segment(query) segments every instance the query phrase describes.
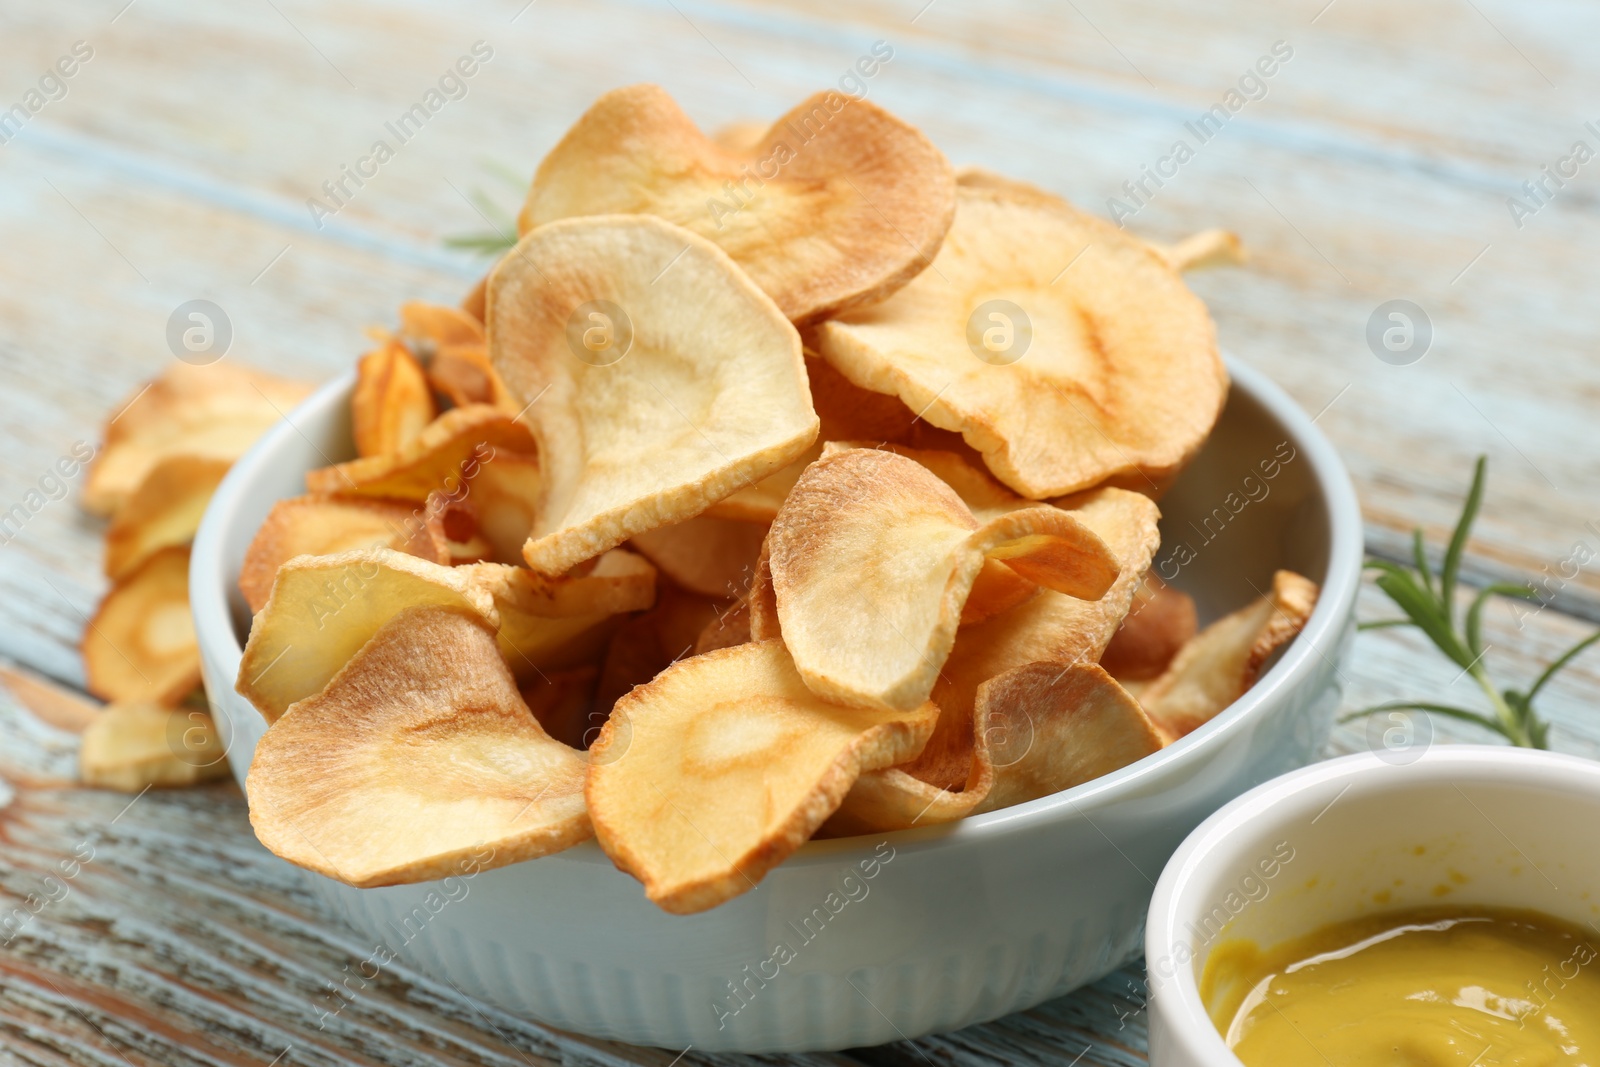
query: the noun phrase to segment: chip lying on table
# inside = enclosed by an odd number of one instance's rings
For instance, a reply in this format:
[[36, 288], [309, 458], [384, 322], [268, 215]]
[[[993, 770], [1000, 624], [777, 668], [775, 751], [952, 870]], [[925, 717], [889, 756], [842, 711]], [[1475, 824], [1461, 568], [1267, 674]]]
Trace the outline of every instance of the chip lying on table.
[[[697, 913], [746, 892], [808, 840], [945, 822], [1046, 797], [1147, 757], [1222, 711], [1308, 621], [1317, 586], [1281, 571], [1268, 595], [1201, 630], [1193, 601], [1151, 574], [1161, 496], [1211, 432], [1228, 385], [1208, 315], [1177, 272], [1242, 256], [1235, 238], [1215, 231], [1166, 248], [1144, 243], [1039, 190], [981, 171], [955, 173], [919, 132], [873, 105], [824, 92], [769, 128], [707, 138], [659, 88], [641, 85], [602, 96], [539, 166], [520, 218], [520, 238], [458, 309], [410, 302], [363, 363], [353, 402], [358, 456], [308, 474], [308, 495], [276, 505], [239, 578], [255, 616], [236, 684], [270, 723], [249, 771], [251, 819], [262, 842], [287, 859], [359, 887], [429, 880], [484, 843], [498, 865], [549, 854], [591, 837], [666, 912]], [[795, 116], [825, 118], [816, 137], [797, 141]]]

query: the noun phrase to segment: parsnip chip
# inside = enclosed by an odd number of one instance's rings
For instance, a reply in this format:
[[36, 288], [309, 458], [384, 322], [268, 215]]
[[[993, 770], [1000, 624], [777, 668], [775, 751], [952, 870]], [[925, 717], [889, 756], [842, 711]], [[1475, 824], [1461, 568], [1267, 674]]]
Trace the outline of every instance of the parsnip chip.
[[1248, 262], [1248, 254], [1237, 234], [1221, 229], [1208, 229], [1191, 235], [1171, 245], [1159, 245], [1154, 246], [1173, 268], [1180, 271], [1202, 270], [1220, 266], [1239, 266]]
[[400, 306], [400, 334], [422, 359], [430, 358], [437, 350], [447, 346], [485, 343], [485, 334], [482, 321], [465, 310], [419, 301], [408, 301]]
[[[470, 501], [435, 491], [429, 497], [423, 511], [422, 531], [406, 546], [393, 546], [436, 562], [458, 565], [493, 560], [496, 553], [493, 545], [480, 529], [477, 515]], [[418, 545], [426, 549], [419, 552]]]
[[898, 396], [928, 423], [961, 433], [1000, 480], [1024, 496], [1043, 498], [1094, 486], [1114, 477], [1160, 481], [1174, 475], [1196, 452], [1220, 413], [1228, 382], [1206, 309], [1160, 256], [1135, 238], [1043, 194], [961, 186], [955, 223], [932, 267], [884, 302], [847, 313], [818, 327], [819, 352], [857, 386]]
[[597, 711], [603, 717], [609, 715], [616, 700], [637, 686], [651, 680], [672, 663], [696, 653], [699, 636], [726, 608], [726, 603], [685, 591], [670, 585], [663, 585], [658, 591], [658, 601], [650, 611], [626, 621], [613, 635], [605, 653], [595, 699]]
[[1197, 632], [1197, 615], [1194, 601], [1185, 594], [1164, 584], [1154, 573], [1147, 573], [1136, 589], [1128, 614], [1122, 621], [1100, 658], [1100, 665], [1121, 684], [1152, 680], [1163, 672], [1178, 652]]
[[656, 598], [656, 573], [649, 561], [620, 549], [602, 555], [588, 574], [550, 577], [520, 566], [483, 563], [456, 568], [473, 584], [491, 595], [499, 621], [498, 633], [502, 654], [511, 670], [524, 681], [545, 671], [566, 669], [598, 661], [607, 641], [623, 621], [621, 614], [651, 608]]
[[462, 300], [460, 308], [463, 312], [481, 323], [486, 321], [486, 293], [488, 276], [487, 272], [473, 287]]
[[1098, 599], [1120, 573], [1118, 561], [1100, 537], [1065, 511], [1049, 506], [1026, 507], [979, 523], [951, 488], [914, 460], [884, 451], [852, 448], [821, 459], [803, 474], [772, 527], [769, 543], [772, 581], [783, 638], [808, 685], [822, 697], [853, 706], [910, 709], [926, 702], [952, 644], [965, 600], [986, 558], [999, 559], [1031, 581], [1075, 597]]
[[15, 700], [45, 724], [73, 734], [80, 734], [104, 711], [104, 705], [89, 699], [44, 676], [27, 671], [0, 665], [0, 680]]
[[718, 615], [703, 627], [694, 644], [691, 654], [698, 655], [703, 653], [750, 642], [752, 638], [750, 631], [749, 603], [747, 598], [741, 598], [732, 605], [720, 611]]
[[385, 456], [397, 453], [417, 439], [438, 413], [421, 363], [397, 340], [390, 339], [365, 355], [357, 363], [357, 379], [351, 402], [352, 432], [358, 455], [365, 457]]
[[434, 490], [456, 495], [462, 481], [473, 478], [482, 464], [500, 451], [532, 456], [537, 450], [529, 429], [504, 411], [485, 404], [452, 409], [431, 422], [420, 435], [393, 454], [364, 457], [306, 473], [307, 490], [315, 494], [355, 494], [424, 502]]
[[236, 690], [250, 701], [271, 725], [295, 702], [321, 692], [328, 682], [389, 619], [405, 608], [435, 606], [479, 612], [494, 628], [500, 621], [491, 594], [462, 569], [443, 566], [382, 547], [334, 555], [292, 558], [278, 569], [267, 603], [254, 618], [237, 677]]
[[946, 158], [918, 131], [870, 103], [834, 92], [817, 93], [774, 123], [759, 142], [743, 150], [717, 144], [698, 129], [660, 87], [637, 84], [605, 93], [578, 121], [540, 164], [518, 221], [521, 233], [560, 218], [617, 213], [652, 213], [718, 243], [794, 322], [803, 322], [893, 293], [929, 264], [950, 225], [954, 204], [954, 179]]
[[768, 123], [756, 120], [746, 120], [729, 123], [717, 129], [710, 137], [721, 147], [735, 153], [747, 153], [754, 150], [761, 144], [770, 128]]
[[105, 535], [105, 573], [113, 581], [124, 577], [160, 548], [190, 543], [213, 493], [231, 465], [230, 459], [178, 454], [165, 457], [152, 467], [136, 489], [116, 511]]
[[540, 464], [533, 456], [498, 449], [482, 462], [468, 480], [464, 502], [469, 504], [480, 534], [490, 544], [492, 561], [509, 564], [521, 564], [522, 549], [535, 525], [543, 484]]
[[920, 758], [902, 769], [923, 780], [942, 786], [960, 780], [960, 767], [970, 763], [977, 689], [982, 683], [1010, 669], [1035, 662], [1092, 663], [1099, 658], [1122, 618], [1159, 542], [1158, 508], [1144, 495], [1120, 489], [1101, 489], [1056, 501], [1101, 538], [1121, 563], [1121, 570], [1107, 593], [1096, 602], [1077, 599], [1049, 590], [989, 620], [961, 628], [935, 685], [932, 699], [941, 709], [940, 725]]
[[858, 779], [824, 827], [821, 836], [837, 837], [888, 832], [955, 821], [974, 813], [988, 795], [996, 777], [986, 732], [981, 726], [970, 734], [971, 742], [963, 747], [946, 747], [941, 756], [943, 766], [919, 765], [920, 779], [898, 766], [865, 773]]
[[81, 648], [89, 691], [110, 702], [175, 704], [200, 684], [200, 658], [188, 597], [189, 547], [185, 545], [159, 549], [112, 587], [83, 633]]
[[540, 516], [523, 556], [535, 569], [558, 574], [641, 532], [698, 515], [713, 502], [785, 466], [809, 447], [817, 432], [796, 331], [772, 303], [716, 245], [655, 217], [623, 215], [554, 222], [527, 235], [490, 277], [489, 326], [493, 362], [515, 394], [527, 404], [546, 484]]
[[585, 757], [547, 735], [522, 699], [496, 648], [492, 626], [476, 613], [434, 606], [408, 608], [390, 618], [319, 693], [295, 703], [269, 728], [255, 750], [247, 782], [251, 823], [260, 842], [284, 859], [357, 887], [415, 883], [500, 866], [560, 851], [592, 835], [583, 800]]
[[226, 360], [199, 367], [176, 360], [162, 375], [130, 396], [109, 420], [104, 432], [104, 443], [88, 474], [81, 505], [96, 515], [111, 515], [137, 488], [152, 468], [168, 455], [183, 454], [227, 461], [236, 460], [268, 429], [310, 392], [309, 386], [242, 368]]
[[406, 551], [438, 563], [450, 562], [443, 553], [417, 549], [414, 541], [425, 520], [414, 503], [366, 497], [309, 495], [276, 502], [248, 547], [240, 570], [239, 587], [253, 615], [266, 605], [278, 567], [296, 556], [322, 556], [380, 547]]
[[599, 843], [618, 866], [643, 881], [648, 899], [677, 915], [703, 911], [744, 892], [813, 835], [863, 771], [894, 765], [921, 750], [938, 711], [927, 703], [908, 711], [849, 709], [824, 702], [806, 687], [779, 641], [722, 649], [678, 663], [620, 700], [592, 749], [587, 796]]
[[86, 785], [135, 793], [150, 787], [186, 786], [227, 777], [230, 772], [224, 747], [208, 714], [193, 708], [171, 708], [149, 703], [112, 703], [84, 729], [79, 754], [79, 777]]
[[702, 516], [637, 534], [630, 543], [654, 563], [668, 578], [689, 591], [716, 598], [735, 598], [742, 595], [748, 586], [766, 534], [764, 527], [749, 523]]
[[428, 379], [433, 388], [459, 407], [475, 404], [489, 404], [516, 416], [523, 406], [518, 403], [489, 361], [486, 343], [477, 343], [441, 346], [427, 365]]
[[[884, 443], [872, 446], [911, 458], [932, 472], [955, 492], [980, 523], [988, 522], [1006, 513], [1038, 504], [1014, 494], [962, 454], [947, 451], [910, 448], [902, 445]], [[1014, 607], [1037, 594], [1041, 588], [996, 558], [986, 558], [962, 607], [960, 625], [966, 625], [981, 621]], [[822, 455], [830, 455], [846, 448], [868, 446], [866, 442], [854, 443], [834, 439], [824, 446]]]
[[916, 417], [898, 398], [857, 388], [824, 360], [808, 352], [805, 362], [811, 397], [819, 419], [818, 441], [790, 465], [712, 505], [705, 514], [709, 517], [732, 519], [769, 525], [806, 466], [822, 455], [825, 441], [857, 441], [873, 444], [908, 439]]
[[520, 692], [535, 718], [552, 738], [572, 748], [583, 750], [597, 737], [603, 719], [597, 718], [593, 710], [593, 701], [599, 668], [591, 664], [566, 670], [541, 673], [521, 685]]
[[1281, 570], [1274, 574], [1271, 591], [1246, 607], [1215, 621], [1190, 640], [1178, 653], [1163, 674], [1141, 692], [1138, 699], [1157, 725], [1175, 740], [1201, 726], [1242, 696], [1256, 681], [1268, 659], [1303, 629], [1315, 606], [1319, 592], [1317, 584], [1293, 572]]
[[994, 771], [993, 787], [973, 811], [981, 813], [1043, 797], [1083, 783], [1137, 761], [1161, 748], [1165, 740], [1138, 703], [1100, 667], [1092, 664], [1034, 663], [1010, 670], [979, 686], [976, 719], [989, 744]]

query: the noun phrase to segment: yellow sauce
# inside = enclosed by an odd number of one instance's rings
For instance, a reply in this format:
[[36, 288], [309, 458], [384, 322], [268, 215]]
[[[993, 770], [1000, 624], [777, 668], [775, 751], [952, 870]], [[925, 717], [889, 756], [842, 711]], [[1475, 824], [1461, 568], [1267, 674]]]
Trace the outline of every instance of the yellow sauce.
[[1223, 942], [1209, 955], [1201, 981], [1202, 998], [1229, 1046], [1248, 1067], [1379, 1067], [1600, 1065], [1600, 935], [1536, 912], [1493, 908], [1434, 907], [1394, 912], [1333, 924], [1263, 952], [1252, 941]]

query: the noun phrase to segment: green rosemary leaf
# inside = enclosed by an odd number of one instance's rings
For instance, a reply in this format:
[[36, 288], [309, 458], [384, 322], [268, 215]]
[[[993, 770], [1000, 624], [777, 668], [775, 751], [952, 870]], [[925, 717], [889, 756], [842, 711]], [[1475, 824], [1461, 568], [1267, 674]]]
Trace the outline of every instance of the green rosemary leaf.
[[1600, 640], [1600, 631], [1596, 631], [1576, 644], [1546, 668], [1523, 699], [1531, 707], [1532, 701], [1550, 680], [1579, 654]]
[[1358, 623], [1357, 630], [1364, 631], [1416, 625], [1412, 619], [1385, 619]]
[[1510, 740], [1516, 741], [1494, 717], [1468, 709], [1439, 703], [1401, 700], [1383, 703], [1344, 714], [1337, 719], [1340, 724], [1391, 711], [1414, 710], [1437, 714], [1478, 725], [1491, 730]]
[[1378, 578], [1376, 584], [1430, 639], [1443, 652], [1465, 669], [1473, 659], [1456, 636], [1442, 612], [1442, 607], [1434, 597], [1422, 589], [1409, 571], [1388, 572]]
[[1475, 659], [1483, 654], [1481, 639], [1481, 616], [1483, 608], [1492, 596], [1497, 595], [1527, 599], [1534, 599], [1536, 595], [1531, 586], [1521, 586], [1508, 583], [1492, 583], [1479, 590], [1468, 609], [1465, 619], [1465, 631], [1467, 647]]
[[1473, 479], [1462, 513], [1453, 534], [1444, 558], [1440, 576], [1439, 599], [1443, 607], [1446, 624], [1453, 629], [1454, 609], [1453, 600], [1460, 564], [1471, 529], [1481, 505], [1486, 475], [1486, 456], [1480, 456], [1476, 462]]
[[1424, 588], [1430, 593], [1434, 593], [1432, 575], [1427, 561], [1423, 531], [1420, 527], [1413, 529], [1413, 557]]

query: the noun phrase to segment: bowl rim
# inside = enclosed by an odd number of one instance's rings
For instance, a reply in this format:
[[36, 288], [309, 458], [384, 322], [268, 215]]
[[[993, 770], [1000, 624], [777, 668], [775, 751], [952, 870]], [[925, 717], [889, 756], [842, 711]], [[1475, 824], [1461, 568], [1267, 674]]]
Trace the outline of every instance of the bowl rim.
[[[1198, 887], [1236, 852], [1261, 847], [1313, 811], [1330, 807], [1352, 789], [1368, 795], [1398, 789], [1443, 788], [1488, 781], [1522, 783], [1545, 790], [1555, 782], [1600, 796], [1600, 763], [1570, 754], [1489, 744], [1443, 743], [1428, 748], [1409, 764], [1395, 765], [1368, 751], [1349, 754], [1290, 771], [1253, 788], [1217, 810], [1190, 833], [1170, 859], [1156, 885], [1148, 913], [1144, 947], [1146, 959], [1170, 957], [1185, 923], [1199, 919], [1201, 906], [1215, 902], [1202, 898]], [[1172, 1062], [1202, 1064], [1206, 1067], [1245, 1067], [1216, 1030], [1204, 1006], [1193, 965], [1179, 964], [1171, 977], [1152, 975], [1147, 989], [1165, 1039], [1175, 1046]]]
[[[1159, 752], [1079, 786], [1015, 806], [947, 823], [871, 835], [913, 849], [1030, 833], [1045, 824], [1089, 816], [1136, 792], [1148, 779], [1191, 769], [1267, 707], [1281, 703], [1287, 691], [1306, 682], [1321, 661], [1332, 664], [1357, 594], [1364, 560], [1364, 540], [1359, 502], [1348, 473], [1334, 446], [1294, 400], [1266, 375], [1224, 354], [1231, 388], [1240, 388], [1277, 420], [1312, 472], [1313, 482], [1325, 503], [1329, 528], [1328, 563], [1319, 598], [1307, 625], [1263, 677], [1217, 717]], [[190, 602], [203, 659], [219, 663], [226, 678], [236, 677], [243, 651], [234, 633], [228, 590], [234, 576], [226, 574], [224, 548], [232, 517], [247, 498], [268, 458], [293, 434], [311, 440], [299, 427], [299, 420], [327, 418], [329, 407], [345, 403], [356, 379], [353, 368], [323, 384], [262, 436], [232, 467], [211, 499], [193, 543], [190, 568]], [[837, 862], [842, 854], [870, 851], [859, 837], [807, 842], [785, 861], [784, 867]], [[218, 700], [241, 700], [231, 687]]]

